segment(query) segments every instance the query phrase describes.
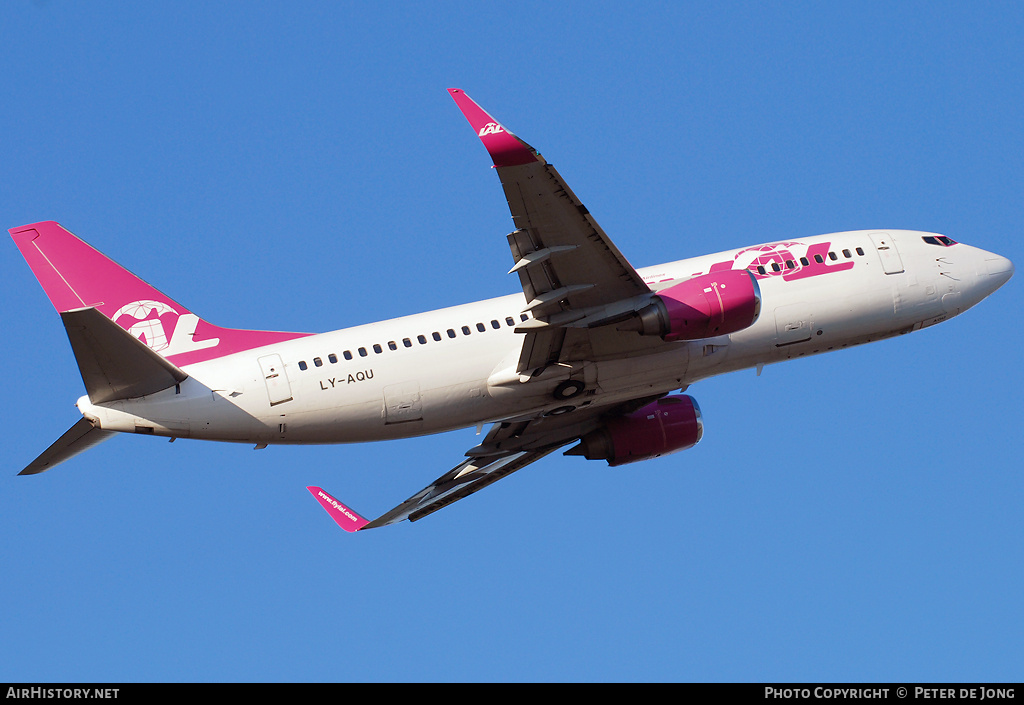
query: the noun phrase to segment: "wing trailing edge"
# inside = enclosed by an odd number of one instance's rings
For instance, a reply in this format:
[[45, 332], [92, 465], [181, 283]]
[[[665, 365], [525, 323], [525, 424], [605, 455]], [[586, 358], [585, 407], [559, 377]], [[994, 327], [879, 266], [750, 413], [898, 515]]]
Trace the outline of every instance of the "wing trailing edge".
[[484, 459], [474, 458], [467, 459], [401, 504], [371, 521], [364, 518], [319, 487], [311, 486], [306, 488], [341, 528], [350, 532], [381, 527], [407, 520], [416, 521], [505, 477], [556, 450], [558, 446], [542, 450], [517, 452]]

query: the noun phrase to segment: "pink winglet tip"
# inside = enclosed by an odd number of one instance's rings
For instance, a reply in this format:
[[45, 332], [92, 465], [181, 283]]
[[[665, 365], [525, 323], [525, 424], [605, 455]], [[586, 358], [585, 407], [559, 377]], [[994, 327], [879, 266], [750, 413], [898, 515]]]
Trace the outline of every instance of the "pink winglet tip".
[[460, 89], [450, 88], [449, 92], [483, 143], [496, 167], [515, 166], [539, 161], [533, 149], [518, 138], [493, 118]]
[[314, 486], [307, 486], [307, 489], [341, 528], [349, 532], [357, 531], [370, 522], [358, 514], [353, 510], [347, 507], [321, 488]]

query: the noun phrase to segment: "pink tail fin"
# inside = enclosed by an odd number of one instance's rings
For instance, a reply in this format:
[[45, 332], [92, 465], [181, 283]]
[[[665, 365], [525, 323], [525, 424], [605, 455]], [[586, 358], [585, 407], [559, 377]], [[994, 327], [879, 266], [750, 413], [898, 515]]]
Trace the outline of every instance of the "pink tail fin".
[[160, 355], [180, 366], [194, 363], [303, 336], [308, 334], [226, 329], [211, 325], [84, 242], [55, 222], [47, 221], [12, 229], [9, 232], [58, 313], [92, 306], [143, 342]]

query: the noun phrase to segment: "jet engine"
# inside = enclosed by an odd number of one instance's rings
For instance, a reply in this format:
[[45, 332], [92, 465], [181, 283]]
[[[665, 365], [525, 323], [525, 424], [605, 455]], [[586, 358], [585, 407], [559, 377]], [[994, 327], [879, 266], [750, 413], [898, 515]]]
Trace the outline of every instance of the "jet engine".
[[760, 313], [761, 299], [759, 284], [748, 270], [721, 270], [698, 276], [658, 292], [653, 303], [640, 311], [632, 328], [642, 335], [658, 335], [666, 341], [697, 340], [731, 333], [747, 328], [756, 321]]
[[583, 436], [580, 444], [567, 451], [565, 455], [581, 455], [590, 460], [607, 460], [611, 467], [665, 455], [693, 447], [702, 438], [703, 424], [699, 407], [692, 397], [680, 394], [666, 396], [641, 408], [631, 414], [610, 419], [601, 427]]

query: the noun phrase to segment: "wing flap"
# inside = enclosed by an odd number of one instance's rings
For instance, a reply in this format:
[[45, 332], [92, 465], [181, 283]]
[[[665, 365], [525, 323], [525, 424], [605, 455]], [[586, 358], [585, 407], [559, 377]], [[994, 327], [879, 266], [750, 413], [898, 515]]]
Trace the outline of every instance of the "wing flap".
[[414, 495], [398, 506], [365, 525], [366, 529], [389, 525], [405, 520], [416, 521], [458, 500], [466, 497], [503, 478], [552, 452], [556, 448], [550, 448], [542, 451], [521, 452], [496, 458], [480, 459], [471, 458], [464, 461], [430, 485]]
[[407, 520], [416, 521], [476, 492], [549, 454], [572, 439], [567, 439], [558, 445], [540, 450], [523, 451], [484, 458], [469, 458], [399, 505], [370, 522], [320, 488], [311, 486], [307, 488], [338, 525], [350, 532], [381, 527]]

